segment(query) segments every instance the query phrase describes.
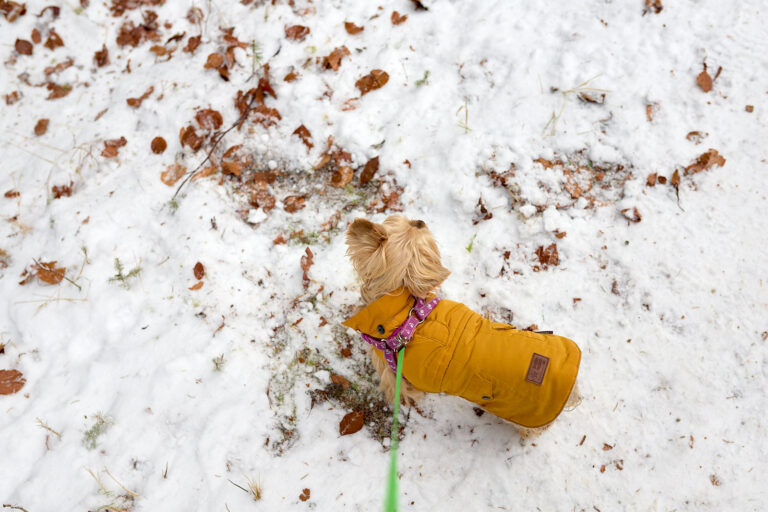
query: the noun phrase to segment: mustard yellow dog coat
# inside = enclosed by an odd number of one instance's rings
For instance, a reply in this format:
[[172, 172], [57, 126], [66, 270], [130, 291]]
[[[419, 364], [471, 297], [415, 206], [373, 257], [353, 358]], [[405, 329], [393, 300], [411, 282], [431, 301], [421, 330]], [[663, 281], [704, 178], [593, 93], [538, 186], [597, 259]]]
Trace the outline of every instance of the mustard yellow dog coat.
[[[575, 382], [579, 367], [581, 354], [577, 345], [569, 339], [560, 336], [519, 330], [508, 324], [491, 322], [462, 304], [442, 299], [416, 331], [404, 350], [403, 375], [417, 389], [427, 392], [456, 395], [482, 406], [486, 410], [500, 417], [526, 427], [539, 427], [553, 421], [563, 409]], [[342, 324], [376, 338], [386, 338], [406, 320], [415, 300], [406, 290], [401, 289], [381, 297]], [[374, 348], [380, 358], [385, 359], [380, 350]]]

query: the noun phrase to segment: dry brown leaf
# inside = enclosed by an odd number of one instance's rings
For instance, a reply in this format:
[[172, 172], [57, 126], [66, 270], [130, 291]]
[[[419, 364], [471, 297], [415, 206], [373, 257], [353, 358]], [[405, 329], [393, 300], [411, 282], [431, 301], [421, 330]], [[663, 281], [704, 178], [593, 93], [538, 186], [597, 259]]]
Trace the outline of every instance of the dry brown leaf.
[[389, 78], [388, 74], [384, 70], [374, 69], [368, 74], [358, 79], [355, 85], [360, 91], [362, 96], [373, 90], [381, 88], [388, 82]]
[[32, 268], [39, 279], [44, 282], [50, 284], [59, 284], [64, 278], [66, 271], [66, 267], [56, 267], [56, 261], [50, 262], [41, 262], [34, 264]]
[[134, 108], [139, 108], [144, 100], [150, 96], [154, 91], [154, 87], [150, 86], [140, 97], [134, 98], [128, 98], [126, 101], [128, 105]]
[[71, 181], [69, 185], [53, 186], [52, 189], [52, 194], [55, 200], [62, 197], [67, 197], [71, 196], [72, 192], [72, 188], [73, 183]]
[[656, 185], [657, 177], [657, 173], [650, 173], [647, 178], [646, 185], [650, 187], [654, 187]]
[[56, 48], [64, 46], [63, 42], [59, 35], [57, 34], [53, 28], [49, 32], [49, 36], [44, 45], [47, 49], [53, 50]]
[[52, 82], [48, 82], [45, 87], [50, 91], [49, 96], [45, 99], [57, 99], [62, 98], [68, 95], [72, 91], [72, 86], [67, 84], [63, 85], [56, 84]]
[[224, 56], [218, 53], [212, 53], [208, 55], [207, 60], [204, 66], [205, 69], [217, 69], [224, 64]]
[[18, 197], [20, 196], [20, 192], [12, 189], [5, 192], [4, 195], [5, 198], [13, 198]]
[[14, 47], [17, 52], [21, 55], [33, 55], [33, 47], [32, 43], [26, 40], [16, 39]]
[[553, 243], [545, 248], [541, 246], [536, 249], [536, 254], [542, 267], [546, 268], [551, 265], [556, 267], [559, 263], [559, 257], [556, 244]]
[[180, 130], [180, 142], [182, 146], [186, 146], [190, 148], [194, 151], [198, 151], [201, 147], [203, 142], [203, 137], [198, 136], [194, 127], [190, 125]]
[[286, 38], [293, 40], [300, 41], [304, 39], [310, 32], [309, 27], [298, 25], [293, 25], [295, 26], [285, 27], [285, 32]]
[[352, 168], [348, 166], [341, 166], [336, 170], [332, 176], [331, 180], [331, 184], [335, 187], [342, 188], [349, 184], [353, 178], [354, 172]]
[[196, 112], [195, 118], [201, 129], [208, 130], [216, 130], [222, 126], [223, 122], [223, 118], [220, 112], [212, 109], [203, 109]]
[[314, 263], [313, 258], [314, 255], [308, 246], [305, 250], [305, 255], [301, 256], [300, 265], [303, 271], [307, 272]]
[[348, 34], [353, 35], [357, 34], [363, 31], [365, 27], [355, 25], [354, 23], [345, 21], [344, 25], [346, 30]]
[[696, 81], [702, 91], [706, 93], [712, 90], [713, 86], [713, 82], [712, 79], [705, 69], [697, 77]]
[[630, 208], [622, 209], [621, 212], [624, 217], [631, 222], [636, 223], [640, 222], [643, 218], [636, 207], [631, 209]]
[[309, 488], [304, 488], [299, 496], [300, 501], [304, 502], [307, 501], [310, 497], [311, 492]]
[[283, 200], [284, 210], [289, 213], [294, 213], [302, 209], [306, 206], [304, 196], [292, 195], [288, 196]]
[[165, 171], [161, 172], [161, 180], [165, 185], [169, 186], [173, 186], [186, 172], [186, 167], [179, 163], [175, 163], [168, 166]]
[[22, 373], [14, 369], [10, 370], [4, 369], [0, 371], [0, 395], [8, 395], [13, 394], [22, 389], [26, 381]]
[[94, 60], [99, 68], [109, 64], [109, 54], [107, 49], [105, 45], [103, 45], [102, 50], [96, 51], [94, 55]]
[[363, 427], [365, 415], [363, 411], [356, 411], [348, 413], [344, 416], [340, 423], [339, 428], [340, 435], [348, 435], [356, 433]]
[[113, 139], [104, 141], [105, 148], [102, 152], [101, 155], [107, 158], [112, 158], [118, 156], [118, 149], [123, 146], [127, 145], [127, 140], [121, 136], [120, 139]]
[[309, 149], [313, 148], [312, 137], [310, 131], [302, 124], [292, 133], [298, 136], [307, 147]]
[[227, 174], [237, 176], [241, 176], [242, 174], [243, 165], [237, 162], [231, 161], [223, 161], [221, 165], [223, 174]]
[[44, 70], [45, 75], [50, 75], [54, 73], [60, 72], [70, 67], [74, 64], [74, 60], [71, 57], [53, 66], [46, 67]]
[[336, 47], [328, 56], [321, 58], [321, 66], [323, 69], [337, 71], [341, 64], [343, 57], [350, 55], [350, 52], [346, 46]]
[[340, 375], [334, 374], [330, 376], [330, 378], [333, 383], [338, 385], [344, 390], [348, 389], [351, 385], [349, 381], [344, 377]]
[[44, 118], [39, 120], [38, 120], [34, 128], [34, 131], [35, 135], [40, 136], [44, 135], [47, 131], [49, 120]]
[[164, 138], [159, 136], [154, 138], [151, 142], [151, 148], [152, 152], [156, 154], [160, 154], [164, 152], [167, 148], [167, 144]]
[[186, 45], [182, 50], [189, 53], [193, 53], [201, 43], [201, 36], [199, 35], [197, 36], [193, 36], [189, 38]]
[[684, 175], [695, 174], [699, 172], [709, 170], [713, 165], [722, 166], [725, 164], [726, 160], [719, 154], [717, 150], [710, 148], [708, 152], [704, 153], [698, 157], [696, 162], [688, 166], [684, 170]]
[[378, 156], [369, 160], [365, 165], [364, 169], [361, 174], [360, 178], [360, 182], [364, 185], [371, 181], [371, 180], [379, 168], [379, 158]]
[[644, 14], [647, 12], [652, 11], [656, 14], [660, 13], [663, 8], [661, 0], [645, 0], [645, 7]]
[[5, 18], [8, 22], [13, 23], [17, 18], [26, 14], [26, 4], [21, 4], [17, 2], [11, 1], [2, 1], [0, 4], [0, 12], [2, 12]]
[[194, 266], [193, 271], [194, 277], [199, 280], [201, 280], [205, 275], [205, 269], [202, 263], [201, 262], [197, 262]]
[[39, 44], [42, 40], [41, 35], [37, 28], [33, 28], [31, 35], [32, 42], [35, 44]]
[[203, 287], [203, 283], [204, 284], [202, 281], [198, 281], [197, 283], [187, 289], [194, 291], [198, 290]]
[[286, 82], [291, 82], [295, 81], [298, 77], [298, 75], [295, 71], [291, 71], [284, 76], [283, 80]]
[[5, 95], [5, 99], [6, 105], [10, 106], [19, 101], [21, 97], [19, 93], [19, 91], [13, 91], [13, 92]]
[[252, 204], [256, 207], [261, 207], [265, 213], [274, 208], [276, 203], [276, 199], [266, 190], [258, 190], [251, 195], [251, 200]]
[[407, 15], [402, 15], [397, 11], [393, 11], [391, 17], [391, 21], [393, 25], [397, 25], [401, 24], [407, 20]]

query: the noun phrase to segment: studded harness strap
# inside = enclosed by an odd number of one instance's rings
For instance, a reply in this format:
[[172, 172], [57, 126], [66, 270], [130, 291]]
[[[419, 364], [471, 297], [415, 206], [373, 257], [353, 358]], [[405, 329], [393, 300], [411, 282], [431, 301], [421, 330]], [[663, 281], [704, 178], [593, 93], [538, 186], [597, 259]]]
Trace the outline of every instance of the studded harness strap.
[[395, 329], [391, 335], [385, 339], [374, 338], [364, 333], [360, 333], [364, 341], [365, 341], [383, 352], [385, 359], [392, 370], [396, 371], [397, 366], [396, 355], [410, 341], [417, 326], [423, 322], [426, 318], [436, 307], [441, 299], [435, 297], [428, 302], [421, 298], [417, 298], [415, 304], [411, 309], [405, 322]]

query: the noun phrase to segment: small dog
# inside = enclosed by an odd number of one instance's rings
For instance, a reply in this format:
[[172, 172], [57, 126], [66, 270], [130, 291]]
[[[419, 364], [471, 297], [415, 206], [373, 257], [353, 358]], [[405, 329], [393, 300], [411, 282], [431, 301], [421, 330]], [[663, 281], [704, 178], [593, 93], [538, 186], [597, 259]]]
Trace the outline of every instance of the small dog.
[[[492, 322], [459, 303], [434, 298], [433, 294], [450, 273], [442, 264], [437, 244], [423, 220], [410, 220], [401, 215], [392, 215], [379, 225], [358, 217], [349, 227], [346, 235], [347, 253], [361, 281], [361, 295], [366, 307], [343, 324], [358, 331], [369, 344], [373, 365], [380, 377], [380, 387], [391, 402], [394, 398], [395, 377], [392, 353], [383, 342], [396, 337], [407, 321], [416, 329], [404, 348], [402, 402], [413, 404], [423, 396], [423, 392], [445, 393], [459, 396], [479, 405], [489, 412], [523, 427], [520, 432], [525, 436], [527, 428], [537, 430], [553, 421], [565, 406], [577, 401], [576, 382], [581, 352], [573, 341], [550, 332], [540, 333], [518, 330], [511, 325]], [[413, 317], [425, 304], [426, 300], [433, 309]]]

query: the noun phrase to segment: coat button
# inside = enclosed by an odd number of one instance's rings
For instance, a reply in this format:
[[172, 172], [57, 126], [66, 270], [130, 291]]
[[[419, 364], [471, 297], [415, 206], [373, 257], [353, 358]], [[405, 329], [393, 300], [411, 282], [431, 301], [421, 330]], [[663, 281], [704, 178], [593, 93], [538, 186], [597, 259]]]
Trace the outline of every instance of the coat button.
[[485, 400], [490, 400], [490, 397], [488, 396], [483, 396], [482, 399]]
[[385, 333], [385, 329], [383, 325], [378, 325], [377, 327], [377, 331], [381, 334], [383, 335]]

